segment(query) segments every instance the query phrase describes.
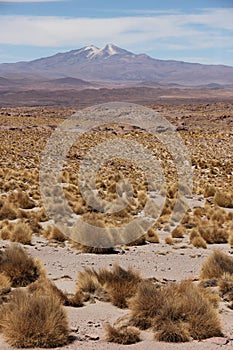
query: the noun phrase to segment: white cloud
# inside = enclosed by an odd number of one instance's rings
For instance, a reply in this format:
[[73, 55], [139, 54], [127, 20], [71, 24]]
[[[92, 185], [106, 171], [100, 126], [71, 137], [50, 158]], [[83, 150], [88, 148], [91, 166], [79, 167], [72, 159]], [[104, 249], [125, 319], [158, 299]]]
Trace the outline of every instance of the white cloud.
[[107, 42], [113, 42], [119, 45], [132, 49], [136, 47], [147, 47], [149, 46], [166, 48], [166, 45], [175, 50], [205, 48], [221, 48], [232, 49], [233, 13], [233, 9], [208, 9], [198, 14], [165, 14], [161, 15], [116, 17], [112, 18], [80, 18], [37, 16], [16, 16], [0, 15], [0, 44], [30, 45], [34, 46], [61, 47], [66, 46], [79, 47], [82, 45], [93, 44], [101, 46]]

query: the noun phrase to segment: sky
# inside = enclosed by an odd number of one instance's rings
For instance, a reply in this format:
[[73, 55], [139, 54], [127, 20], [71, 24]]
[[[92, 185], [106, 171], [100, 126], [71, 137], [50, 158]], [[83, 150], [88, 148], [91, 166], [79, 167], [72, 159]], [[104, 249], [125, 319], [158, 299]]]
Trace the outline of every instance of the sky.
[[233, 0], [119, 0], [16, 0], [0, 1], [0, 63], [7, 62], [27, 61], [52, 55], [58, 52], [63, 52], [88, 46], [92, 44], [98, 47], [104, 47], [108, 42], [135, 53], [145, 53], [154, 58], [167, 60], [171, 59], [190, 62], [197, 62], [207, 64], [221, 64], [233, 66]]

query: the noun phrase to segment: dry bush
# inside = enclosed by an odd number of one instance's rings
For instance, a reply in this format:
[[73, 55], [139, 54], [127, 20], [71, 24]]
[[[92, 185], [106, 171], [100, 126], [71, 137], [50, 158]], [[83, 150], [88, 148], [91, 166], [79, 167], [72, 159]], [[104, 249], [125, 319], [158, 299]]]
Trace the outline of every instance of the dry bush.
[[204, 192], [204, 196], [205, 198], [209, 197], [213, 197], [214, 196], [216, 192], [216, 188], [212, 185], [207, 185], [205, 188]]
[[223, 192], [217, 191], [215, 194], [214, 199], [214, 203], [221, 207], [228, 208], [233, 208], [233, 193], [231, 192]]
[[183, 238], [186, 231], [184, 227], [181, 225], [177, 226], [171, 233], [172, 237], [175, 238]]
[[114, 327], [109, 324], [105, 326], [105, 328], [106, 334], [105, 339], [107, 342], [111, 342], [125, 345], [134, 344], [140, 341], [140, 333], [138, 329], [134, 327], [124, 327], [118, 328]]
[[176, 323], [171, 321], [169, 321], [165, 324], [163, 324], [159, 331], [155, 333], [155, 338], [157, 341], [170, 342], [188, 342], [190, 338], [190, 335], [186, 324], [181, 322]]
[[232, 248], [233, 246], [233, 232], [230, 232], [229, 235], [228, 242]]
[[1, 272], [0, 275], [0, 295], [8, 293], [11, 289], [11, 282], [8, 276]]
[[126, 308], [128, 305], [127, 300], [135, 294], [137, 290], [138, 285], [142, 280], [138, 272], [136, 272], [131, 269], [126, 270], [119, 266], [120, 265], [115, 265], [112, 271], [108, 276], [105, 281], [103, 277], [104, 271], [100, 271], [99, 276], [99, 281], [101, 281], [104, 290], [106, 290], [109, 295], [111, 302], [116, 306], [120, 308]]
[[68, 343], [69, 335], [68, 323], [66, 313], [57, 299], [51, 296], [31, 295], [21, 290], [17, 290], [8, 303], [4, 304], [1, 310], [2, 317], [0, 323], [3, 336], [10, 345], [18, 348], [39, 347], [45, 348], [62, 346]]
[[[136, 295], [131, 300], [129, 304], [131, 311], [131, 324], [142, 329], [146, 329], [153, 326], [155, 332], [155, 336], [167, 341], [187, 341], [191, 336], [195, 339], [203, 339], [222, 335], [220, 322], [216, 311], [208, 300], [207, 296], [201, 292], [199, 287], [195, 286], [191, 281], [184, 281], [180, 283], [170, 284], [164, 287], [159, 288], [151, 283], [143, 282], [139, 285]], [[167, 331], [167, 325], [169, 325], [171, 332], [170, 337]]]
[[17, 207], [24, 209], [31, 209], [35, 207], [35, 205], [34, 201], [30, 199], [27, 193], [21, 190], [17, 190], [19, 191], [12, 192], [8, 197], [10, 202], [14, 203]]
[[206, 249], [207, 247], [206, 241], [199, 235], [200, 236], [196, 236], [192, 238], [191, 243], [192, 243], [194, 247], [199, 248], [201, 248]]
[[42, 268], [40, 262], [27, 255], [25, 251], [18, 245], [12, 244], [10, 247], [0, 252], [0, 273], [4, 273], [11, 281], [12, 287], [25, 286], [35, 281], [39, 276], [42, 272]]
[[171, 245], [175, 244], [174, 243], [174, 239], [171, 237], [166, 237], [165, 239], [165, 243]]
[[44, 236], [50, 240], [54, 240], [59, 242], [63, 242], [68, 238], [55, 226], [47, 226], [45, 230], [43, 232]]
[[218, 282], [219, 290], [221, 297], [228, 301], [233, 301], [233, 274], [225, 273], [222, 278]]
[[126, 308], [128, 305], [127, 300], [134, 295], [137, 289], [138, 285], [142, 280], [139, 274], [131, 269], [126, 270], [119, 266], [120, 265], [115, 265], [112, 271], [107, 269], [100, 269], [98, 273], [93, 269], [86, 269], [78, 274], [77, 279], [77, 284], [76, 284], [78, 293], [79, 291], [94, 294], [98, 298], [105, 301], [110, 301], [116, 306], [120, 308]]
[[159, 236], [157, 232], [154, 228], [150, 228], [147, 232], [145, 236], [146, 241], [150, 242], [151, 243], [159, 243]]
[[12, 230], [10, 234], [10, 240], [13, 242], [17, 242], [23, 244], [31, 244], [32, 235], [32, 231], [30, 226], [26, 223], [22, 222], [18, 222], [14, 224], [13, 225]]
[[227, 230], [224, 229], [213, 223], [212, 224], [211, 226], [199, 226], [198, 229], [200, 234], [204, 239], [207, 243], [211, 244], [218, 243], [227, 243], [228, 239], [228, 234]]
[[225, 273], [233, 274], [233, 258], [224, 253], [220, 251], [216, 250], [211, 254], [208, 257], [204, 262], [201, 269], [200, 274], [200, 279], [202, 279], [221, 278], [224, 274]]
[[5, 200], [5, 201], [1, 209], [0, 210], [0, 220], [8, 219], [9, 220], [13, 220], [17, 218], [17, 210], [15, 206], [10, 202], [8, 201], [10, 200]]
[[10, 238], [11, 232], [13, 228], [13, 224], [8, 222], [8, 220], [3, 226], [1, 230], [1, 239], [5, 240], [9, 240]]
[[59, 302], [64, 305], [68, 305], [68, 299], [66, 295], [52, 282], [45, 276], [41, 275], [35, 282], [31, 283], [28, 287], [28, 291], [34, 295], [41, 295], [53, 297], [58, 299]]

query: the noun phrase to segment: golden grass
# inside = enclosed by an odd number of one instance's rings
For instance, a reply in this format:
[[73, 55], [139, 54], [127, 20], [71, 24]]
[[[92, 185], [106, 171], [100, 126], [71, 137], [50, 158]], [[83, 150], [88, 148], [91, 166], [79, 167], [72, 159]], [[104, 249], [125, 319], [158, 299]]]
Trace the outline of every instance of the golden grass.
[[12, 230], [10, 233], [10, 240], [13, 242], [17, 242], [23, 244], [31, 244], [32, 235], [32, 231], [30, 226], [26, 223], [22, 222], [18, 222], [14, 224], [13, 223]]
[[[139, 286], [136, 295], [131, 299], [129, 304], [131, 311], [131, 324], [145, 330], [153, 326], [156, 338], [165, 341], [187, 341], [191, 337], [199, 340], [216, 336], [222, 336], [221, 325], [217, 312], [207, 298], [205, 294], [201, 292], [199, 287], [195, 286], [191, 281], [182, 281], [184, 282], [170, 284], [164, 287], [158, 288], [150, 282], [142, 282]], [[167, 327], [171, 330], [170, 336]]]
[[134, 327], [127, 327], [129, 326], [118, 328], [114, 327], [109, 324], [105, 325], [105, 330], [106, 334], [105, 339], [107, 342], [111, 342], [119, 344], [127, 345], [134, 344], [140, 341], [140, 333], [138, 329]]
[[9, 278], [6, 274], [1, 272], [0, 275], [0, 295], [8, 293], [11, 289], [11, 282]]
[[49, 296], [35, 295], [31, 295], [21, 290], [16, 290], [9, 302], [3, 305], [0, 311], [1, 315], [0, 326], [4, 338], [10, 345], [18, 348], [39, 347], [45, 348], [62, 346], [68, 343], [69, 333], [68, 323], [66, 314], [60, 303], [56, 298]]
[[233, 208], [233, 193], [231, 192], [224, 192], [219, 190], [217, 191], [216, 192], [214, 198], [214, 203], [221, 207], [228, 208]]
[[93, 269], [86, 269], [82, 272], [78, 273], [76, 286], [77, 288], [77, 292], [81, 292], [95, 294], [98, 298], [98, 294], [101, 295], [101, 299], [103, 300], [103, 295], [105, 301], [110, 301], [116, 306], [120, 308], [126, 308], [128, 305], [128, 299], [133, 296], [137, 289], [138, 285], [142, 279], [139, 273], [134, 271], [130, 268], [126, 270], [116, 264], [112, 270], [104, 269], [100, 269], [98, 272]]
[[225, 274], [223, 273], [228, 273], [233, 274], [233, 258], [230, 256], [218, 250], [216, 250], [210, 255], [208, 257], [204, 262], [201, 268], [200, 275], [200, 279], [205, 280], [203, 279], [220, 278]]
[[146, 232], [145, 237], [146, 241], [150, 242], [151, 243], [159, 243], [160, 239], [159, 241], [159, 236], [157, 231], [153, 228], [151, 228]]
[[204, 241], [203, 237], [199, 236], [196, 236], [192, 238], [191, 243], [192, 243], [194, 247], [199, 248], [207, 249], [207, 245], [205, 239]]
[[10, 280], [13, 287], [25, 286], [35, 281], [39, 276], [42, 272], [42, 268], [40, 263], [38, 260], [34, 260], [31, 256], [27, 255], [25, 251], [17, 244], [13, 244], [8, 248], [1, 252], [0, 257], [0, 273], [4, 273]]

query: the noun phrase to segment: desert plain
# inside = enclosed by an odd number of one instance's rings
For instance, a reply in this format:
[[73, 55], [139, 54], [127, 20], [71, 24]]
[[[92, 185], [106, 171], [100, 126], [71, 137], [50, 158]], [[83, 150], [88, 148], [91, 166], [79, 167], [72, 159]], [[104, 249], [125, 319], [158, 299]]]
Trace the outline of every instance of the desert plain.
[[[78, 110], [74, 107], [0, 107], [0, 145], [1, 149], [0, 168], [0, 234], [1, 238], [0, 271], [0, 349], [54, 347], [58, 349], [171, 349], [233, 349], [233, 196], [232, 183], [233, 105], [229, 97], [228, 101], [181, 100], [180, 103], [166, 102], [150, 103], [148, 107], [163, 116], [175, 127], [188, 151], [193, 172], [193, 189], [189, 199], [189, 205], [179, 223], [174, 224], [170, 221], [177, 193], [177, 176], [170, 157], [164, 146], [143, 129], [111, 124], [100, 128], [95, 128], [83, 134], [78, 143], [73, 145], [67, 155], [62, 175], [62, 182], [65, 196], [73, 212], [91, 225], [104, 228], [119, 227], [129, 222], [140, 213], [146, 213], [147, 183], [142, 171], [135, 164], [119, 159], [108, 161], [100, 170], [96, 179], [96, 186], [102, 198], [111, 201], [117, 198], [116, 182], [126, 177], [130, 180], [133, 189], [131, 201], [127, 207], [111, 215], [96, 211], [82, 198], [77, 179], [80, 164], [88, 150], [103, 140], [117, 138], [135, 140], [154, 153], [163, 164], [166, 186], [164, 190], [165, 204], [152, 228], [146, 231], [135, 241], [109, 248], [91, 247], [76, 242], [57, 229], [54, 222], [46, 212], [40, 191], [40, 180], [39, 175], [42, 152], [48, 140], [59, 125]], [[55, 193], [57, 213], [61, 216], [65, 215], [61, 204]], [[34, 300], [48, 307], [37, 309]], [[34, 309], [30, 313], [30, 304]]]

